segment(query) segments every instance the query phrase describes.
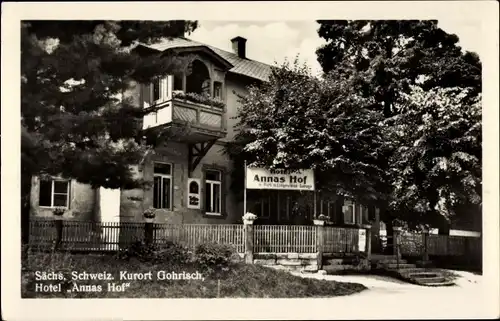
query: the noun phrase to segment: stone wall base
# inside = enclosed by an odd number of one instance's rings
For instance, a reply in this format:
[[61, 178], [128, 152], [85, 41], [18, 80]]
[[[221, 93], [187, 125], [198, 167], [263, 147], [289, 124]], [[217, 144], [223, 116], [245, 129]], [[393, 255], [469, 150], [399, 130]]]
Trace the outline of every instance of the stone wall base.
[[[286, 271], [306, 273], [314, 273], [318, 272], [319, 268], [317, 260], [317, 253], [254, 253], [254, 258], [253, 263], [280, 270]], [[323, 258], [323, 269], [328, 271], [330, 274], [334, 274], [343, 272], [356, 271], [370, 271], [370, 263], [367, 259], [363, 258], [355, 260], [355, 256], [344, 256], [341, 258], [333, 256], [327, 256]]]
[[258, 264], [274, 268], [280, 270], [302, 272], [309, 272], [313, 273], [318, 271], [317, 258], [318, 253], [254, 253], [254, 264]]

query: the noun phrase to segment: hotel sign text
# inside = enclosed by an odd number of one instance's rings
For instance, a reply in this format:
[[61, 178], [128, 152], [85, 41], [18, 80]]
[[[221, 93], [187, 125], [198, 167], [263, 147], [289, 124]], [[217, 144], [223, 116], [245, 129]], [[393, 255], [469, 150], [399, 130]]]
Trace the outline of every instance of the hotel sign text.
[[314, 182], [314, 173], [312, 169], [294, 170], [269, 170], [262, 168], [253, 168], [247, 167], [246, 172], [246, 189], [266, 189], [289, 190], [303, 190], [314, 191], [315, 187]]

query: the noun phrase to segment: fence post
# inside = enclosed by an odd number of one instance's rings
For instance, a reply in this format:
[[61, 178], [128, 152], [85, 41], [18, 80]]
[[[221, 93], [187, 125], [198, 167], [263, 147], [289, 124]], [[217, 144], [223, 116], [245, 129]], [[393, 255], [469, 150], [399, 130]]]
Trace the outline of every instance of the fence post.
[[253, 264], [254, 241], [254, 228], [253, 224], [254, 220], [250, 220], [244, 219], [243, 221], [244, 225], [245, 241], [245, 253], [244, 255], [245, 259], [245, 263], [249, 264]]
[[317, 236], [316, 240], [317, 250], [317, 260], [318, 270], [322, 270], [323, 256], [324, 251], [325, 229], [325, 225], [324, 227], [325, 221], [323, 220], [316, 220], [315, 218], [314, 223], [315, 227], [316, 225]]
[[146, 244], [151, 245], [153, 242], [153, 223], [151, 222], [146, 222], [145, 225], [145, 240]]
[[[393, 229], [394, 235], [393, 233], [394, 241], [393, 239], [394, 245], [394, 253], [397, 259], [399, 260], [401, 257], [400, 242], [401, 244], [401, 236], [402, 228], [400, 227], [393, 227]], [[399, 266], [399, 262], [398, 261], [398, 264]]]
[[428, 262], [429, 260], [428, 247], [429, 231], [428, 229], [424, 229], [423, 234], [423, 260], [424, 262]]
[[56, 240], [54, 248], [55, 250], [59, 250], [62, 241], [63, 225], [63, 221], [62, 217], [58, 216], [56, 216], [54, 223], [55, 223], [56, 231]]
[[[360, 226], [366, 230], [365, 243], [366, 241], [365, 246], [366, 258], [369, 262], [371, 259], [371, 254], [372, 250], [371, 241], [371, 233], [372, 233], [371, 229], [371, 225], [367, 224]], [[360, 251], [362, 251], [361, 248]]]

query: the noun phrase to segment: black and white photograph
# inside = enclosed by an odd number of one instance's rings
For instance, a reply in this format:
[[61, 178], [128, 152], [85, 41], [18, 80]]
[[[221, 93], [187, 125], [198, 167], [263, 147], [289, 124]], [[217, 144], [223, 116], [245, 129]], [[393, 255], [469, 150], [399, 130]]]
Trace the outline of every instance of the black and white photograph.
[[[436, 2], [327, 2], [307, 2], [91, 3], [48, 3], [42, 13], [39, 4], [2, 4], [3, 13], [16, 19], [2, 22], [2, 282], [13, 284], [12, 297], [1, 296], [6, 320], [33, 320], [52, 316], [65, 319], [179, 319], [250, 318], [313, 319], [444, 318], [494, 317], [500, 315], [498, 280], [498, 3], [490, 1]], [[6, 298], [15, 302], [7, 308]]]

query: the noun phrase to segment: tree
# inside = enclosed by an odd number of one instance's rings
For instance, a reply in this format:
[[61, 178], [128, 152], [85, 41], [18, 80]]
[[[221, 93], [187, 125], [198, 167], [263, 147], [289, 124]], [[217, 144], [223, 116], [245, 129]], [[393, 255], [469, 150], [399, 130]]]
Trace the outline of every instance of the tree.
[[464, 99], [469, 96], [469, 89], [450, 88], [425, 91], [419, 87], [412, 87], [410, 94], [403, 94], [397, 106], [401, 113], [385, 121], [392, 134], [391, 139], [396, 142], [397, 148], [391, 159], [391, 181], [393, 185], [390, 205], [394, 212], [403, 213], [405, 221], [415, 224], [424, 223], [435, 225], [436, 220], [442, 217], [446, 219], [463, 214], [464, 204], [477, 209], [476, 213], [480, 213], [481, 201], [481, 159], [482, 153], [481, 140], [481, 99], [478, 95], [474, 100]]
[[317, 50], [318, 61], [326, 73], [333, 71], [339, 76], [343, 75], [342, 70], [352, 68], [358, 72], [363, 83], [361, 94], [375, 98], [376, 102], [373, 107], [383, 112], [387, 118], [398, 112], [395, 103], [400, 93], [408, 93], [411, 85], [419, 84], [424, 89], [457, 87], [464, 88], [474, 88], [468, 93], [472, 97], [481, 92], [481, 64], [477, 54], [469, 52], [464, 53], [457, 44], [459, 40], [457, 36], [448, 34], [438, 27], [438, 22], [433, 20], [358, 20], [354, 21], [340, 20], [326, 21], [321, 19], [318, 34], [328, 42]]
[[195, 21], [169, 21], [165, 22], [139, 21], [24, 21], [22, 25], [21, 42], [21, 76], [22, 174], [22, 221], [23, 241], [27, 242], [29, 221], [29, 196], [32, 175], [59, 175], [66, 178], [72, 178], [95, 187], [120, 188], [134, 188], [142, 183], [133, 176], [131, 166], [138, 164], [146, 152], [152, 149], [157, 140], [142, 132], [142, 118], [145, 112], [134, 105], [131, 98], [125, 96], [132, 83], [146, 83], [158, 76], [162, 76], [185, 67], [187, 60], [170, 56], [146, 55], [134, 49], [136, 42], [151, 43], [167, 37], [179, 36], [192, 31], [198, 26]]
[[[386, 141], [377, 123], [383, 120], [380, 114], [367, 108], [374, 100], [360, 96], [354, 89], [357, 78], [339, 79], [334, 77], [322, 79], [312, 77], [307, 67], [299, 66], [296, 60], [294, 64], [286, 63], [278, 67], [273, 67], [269, 81], [258, 87], [250, 87], [248, 95], [239, 98], [241, 104], [238, 114], [237, 134], [234, 142], [225, 149], [235, 162], [235, 169], [243, 168], [243, 160], [247, 161], [248, 166], [258, 166], [272, 169], [276, 168], [297, 169], [311, 168], [315, 170], [317, 188], [355, 199], [364, 203], [378, 201], [384, 194], [385, 187], [384, 176], [378, 163], [379, 155], [386, 152]], [[233, 181], [242, 183], [242, 173], [236, 170]], [[237, 186], [240, 191], [243, 186]]]
[[[319, 25], [318, 34], [328, 42], [317, 50], [318, 60], [325, 72], [334, 74], [339, 78], [357, 78], [357, 93], [363, 97], [374, 97], [374, 104], [369, 108], [380, 112], [386, 119], [408, 110], [403, 108], [408, 102], [399, 103], [400, 100], [412, 91], [413, 86], [417, 85], [425, 91], [443, 88], [467, 88], [466, 96], [461, 99], [464, 104], [473, 104], [477, 96], [481, 91], [481, 63], [477, 54], [463, 51], [458, 45], [458, 37], [447, 33], [438, 27], [438, 22], [431, 20], [420, 21], [414, 20], [367, 20], [349, 21], [345, 20], [327, 21], [318, 21]], [[389, 206], [390, 198], [400, 194], [391, 192], [387, 196], [388, 204], [381, 204], [381, 215], [387, 225], [388, 235], [392, 235], [392, 220], [402, 215], [407, 218], [409, 216], [394, 210], [395, 206]], [[379, 159], [379, 164], [387, 164], [386, 171], [390, 172], [389, 166], [398, 154], [397, 141], [393, 141], [393, 151], [385, 154], [386, 159]], [[396, 186], [393, 181], [390, 186]]]

